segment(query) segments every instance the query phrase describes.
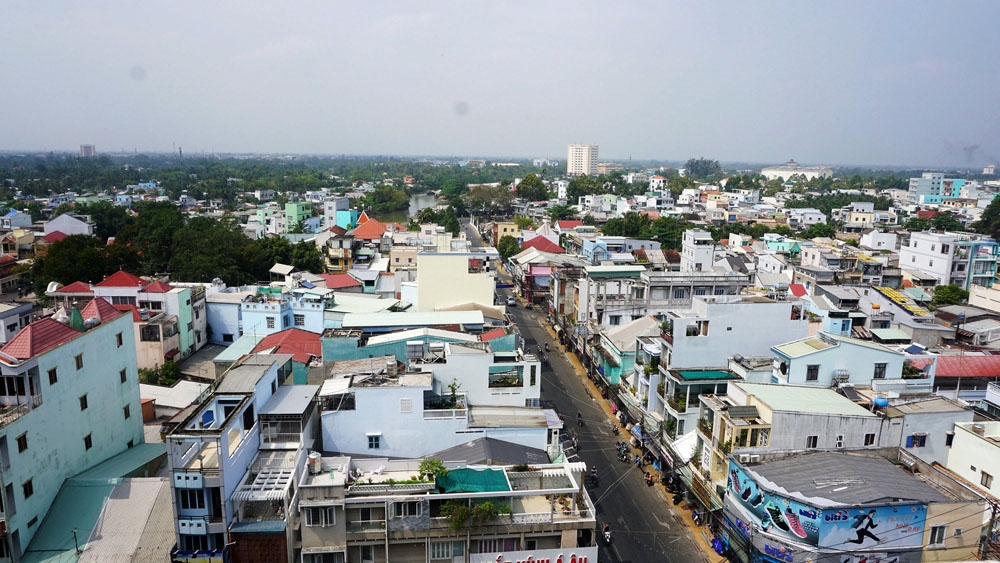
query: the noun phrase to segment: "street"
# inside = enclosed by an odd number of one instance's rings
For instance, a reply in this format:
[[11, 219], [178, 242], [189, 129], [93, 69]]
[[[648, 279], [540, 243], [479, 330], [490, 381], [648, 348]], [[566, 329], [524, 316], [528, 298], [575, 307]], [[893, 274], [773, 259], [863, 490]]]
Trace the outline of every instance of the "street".
[[[534, 351], [549, 343], [549, 365], [543, 366], [541, 397], [543, 407], [555, 409], [565, 419], [564, 446], [570, 461], [581, 460], [598, 470], [599, 486], [593, 486], [588, 478], [588, 490], [596, 505], [601, 561], [623, 562], [672, 561], [685, 563], [707, 561], [703, 551], [694, 543], [693, 532], [686, 527], [661, 486], [647, 486], [643, 479], [643, 472], [632, 462], [625, 463], [618, 460], [614, 442], [628, 439], [624, 431], [615, 436], [611, 430], [611, 419], [600, 403], [603, 399], [595, 393], [593, 386], [577, 373], [546, 325], [545, 310], [539, 307], [528, 311], [522, 303], [507, 309], [524, 339], [526, 350]], [[612, 541], [610, 546], [605, 545], [600, 531], [606, 522], [612, 526]], [[474, 229], [465, 224], [467, 235], [475, 244], [483, 244]], [[578, 436], [579, 452], [568, 441], [573, 432]], [[577, 426], [577, 413], [582, 414], [583, 427]], [[500, 294], [504, 299], [512, 293], [503, 289]]]

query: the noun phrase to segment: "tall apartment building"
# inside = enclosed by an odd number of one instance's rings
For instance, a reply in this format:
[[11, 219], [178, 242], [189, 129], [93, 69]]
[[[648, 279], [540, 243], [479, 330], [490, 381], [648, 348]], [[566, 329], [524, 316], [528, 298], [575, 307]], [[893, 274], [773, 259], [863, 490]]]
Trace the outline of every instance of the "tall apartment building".
[[0, 498], [3, 509], [0, 518], [0, 561], [20, 561], [66, 479], [98, 464], [143, 441], [142, 418], [131, 315], [120, 312], [104, 299], [95, 299], [80, 311], [73, 311], [72, 316], [47, 317], [29, 324], [0, 349], [0, 371], [6, 390], [0, 397]]
[[567, 175], [571, 176], [582, 175], [593, 176], [597, 174], [598, 156], [598, 145], [572, 144], [568, 146], [567, 169]]

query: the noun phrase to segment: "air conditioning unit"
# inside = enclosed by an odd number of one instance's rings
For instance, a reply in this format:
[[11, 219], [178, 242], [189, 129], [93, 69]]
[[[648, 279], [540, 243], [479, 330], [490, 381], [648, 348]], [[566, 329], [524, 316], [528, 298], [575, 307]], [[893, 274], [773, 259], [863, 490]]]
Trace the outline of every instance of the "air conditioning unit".
[[739, 462], [742, 463], [749, 463], [751, 460], [751, 456], [747, 454], [740, 454], [738, 457]]
[[759, 463], [761, 459], [761, 455], [750, 455], [749, 458], [749, 462], [752, 463]]

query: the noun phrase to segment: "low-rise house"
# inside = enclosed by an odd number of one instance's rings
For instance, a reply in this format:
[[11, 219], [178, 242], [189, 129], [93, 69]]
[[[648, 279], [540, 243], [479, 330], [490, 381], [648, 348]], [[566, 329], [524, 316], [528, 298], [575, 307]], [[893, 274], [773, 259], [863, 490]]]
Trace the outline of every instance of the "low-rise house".
[[753, 463], [730, 459], [722, 522], [724, 535], [733, 551], [748, 553], [753, 560], [764, 558], [786, 561], [830, 559], [840, 561], [882, 560], [911, 561], [959, 561], [975, 559], [984, 520], [984, 508], [979, 498], [941, 472], [922, 478], [881, 457], [847, 452], [816, 452], [766, 459]]
[[68, 235], [81, 235], [94, 236], [95, 224], [89, 216], [70, 213], [64, 213], [43, 224], [43, 234], [47, 235], [53, 232], [58, 231]]

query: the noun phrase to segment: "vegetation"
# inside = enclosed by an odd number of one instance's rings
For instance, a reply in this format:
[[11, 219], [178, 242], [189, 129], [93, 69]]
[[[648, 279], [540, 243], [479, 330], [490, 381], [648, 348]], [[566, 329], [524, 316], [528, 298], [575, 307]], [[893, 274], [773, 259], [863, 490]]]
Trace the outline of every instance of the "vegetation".
[[721, 172], [721, 166], [717, 160], [707, 159], [703, 158], [692, 158], [687, 161], [684, 167], [687, 172], [687, 176], [696, 180], [701, 180], [705, 181], [717, 179]]
[[543, 181], [535, 173], [529, 173], [523, 178], [517, 186], [517, 196], [528, 201], [543, 201], [549, 199], [549, 192]]
[[519, 253], [521, 249], [520, 245], [514, 237], [510, 235], [504, 235], [499, 240], [497, 246], [497, 250], [502, 259], [506, 260], [512, 256]]
[[969, 225], [975, 232], [985, 234], [996, 239], [1000, 237], [1000, 198], [994, 197], [993, 199], [983, 212], [979, 220]]
[[431, 223], [435, 223], [443, 227], [454, 236], [458, 236], [461, 227], [454, 206], [449, 206], [444, 209], [438, 210], [429, 207], [420, 210], [411, 221], [411, 225], [416, 226], [418, 230], [420, 224]]
[[929, 218], [912, 217], [904, 225], [905, 228], [913, 231], [924, 231], [934, 229], [941, 231], [960, 231], [964, 230], [964, 226], [953, 214], [946, 212], [938, 212]]
[[932, 305], [936, 307], [940, 306], [958, 304], [964, 304], [967, 300], [969, 296], [969, 292], [954, 284], [940, 285], [934, 287], [934, 295], [932, 301]]
[[551, 222], [554, 223], [560, 220], [575, 218], [578, 212], [576, 206], [556, 204], [548, 207], [546, 211], [546, 214]]
[[469, 526], [480, 526], [501, 516], [511, 514], [510, 506], [504, 503], [495, 503], [489, 499], [469, 506], [465, 501], [450, 501], [441, 506], [441, 514], [449, 519], [449, 528], [454, 532], [458, 532]]
[[365, 196], [363, 204], [376, 214], [405, 210], [409, 207], [409, 193], [403, 188], [395, 187], [387, 185], [380, 185], [375, 187], [374, 191]]
[[138, 369], [140, 383], [155, 385], [170, 387], [182, 378], [181, 372], [178, 366], [171, 360], [166, 360], [163, 364], [153, 369]]
[[513, 217], [513, 222], [517, 225], [519, 229], [534, 229], [536, 226], [534, 219], [530, 217], [519, 215]]
[[449, 471], [441, 460], [433, 458], [426, 458], [420, 462], [418, 470], [420, 476], [431, 476], [434, 478], [443, 477], [447, 475]]

